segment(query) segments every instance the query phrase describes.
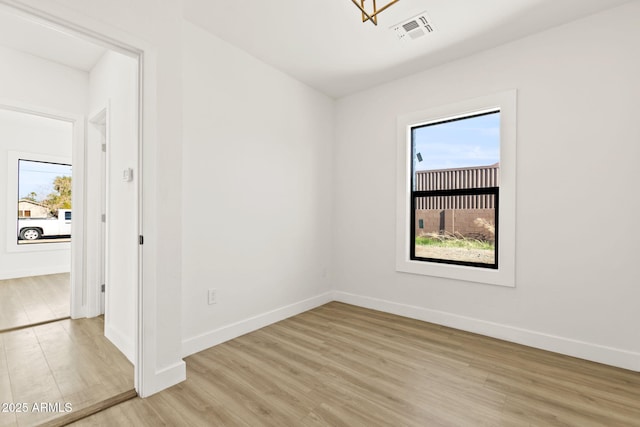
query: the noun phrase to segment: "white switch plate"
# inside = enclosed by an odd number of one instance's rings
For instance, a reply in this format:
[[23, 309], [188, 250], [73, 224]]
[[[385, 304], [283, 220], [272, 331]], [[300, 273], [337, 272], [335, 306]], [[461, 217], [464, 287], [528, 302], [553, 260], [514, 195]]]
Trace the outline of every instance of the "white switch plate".
[[133, 179], [133, 169], [129, 168], [127, 168], [123, 170], [122, 176], [122, 180], [125, 182], [131, 182]]
[[214, 289], [209, 289], [208, 292], [208, 304], [211, 305], [212, 305], [217, 303], [216, 294], [216, 290]]

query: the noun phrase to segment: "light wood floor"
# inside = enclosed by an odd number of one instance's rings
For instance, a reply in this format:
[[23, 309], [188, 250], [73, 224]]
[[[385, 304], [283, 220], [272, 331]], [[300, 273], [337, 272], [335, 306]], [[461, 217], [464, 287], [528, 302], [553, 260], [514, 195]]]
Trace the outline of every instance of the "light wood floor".
[[530, 348], [448, 328], [334, 302], [209, 349], [187, 358], [187, 381], [146, 399], [136, 398], [74, 424], [80, 426], [389, 426], [640, 426], [640, 374]]
[[70, 273], [57, 274], [22, 278], [14, 279], [0, 280], [0, 331], [12, 328], [70, 316]]
[[[134, 373], [132, 364], [103, 335], [104, 322], [102, 317], [90, 319], [65, 320], [34, 327], [0, 333], [0, 403], [27, 403], [31, 409], [34, 403], [70, 403], [74, 412], [133, 388]], [[59, 413], [14, 413], [0, 412], [0, 426], [32, 426], [65, 414]]]

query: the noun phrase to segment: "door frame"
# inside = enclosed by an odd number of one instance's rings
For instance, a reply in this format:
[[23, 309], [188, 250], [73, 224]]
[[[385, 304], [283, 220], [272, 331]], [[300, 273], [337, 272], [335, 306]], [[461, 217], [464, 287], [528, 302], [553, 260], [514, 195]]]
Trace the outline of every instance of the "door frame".
[[[94, 146], [98, 144], [103, 145], [108, 150], [110, 134], [109, 127], [110, 108], [108, 104], [96, 113], [92, 114], [89, 119], [89, 124], [87, 128], [86, 155], [87, 164], [91, 164], [90, 157], [92, 152], [100, 153], [98, 161], [100, 165], [98, 179], [93, 181], [99, 188], [98, 199], [93, 213], [94, 217], [87, 218], [87, 228], [93, 228], [94, 244], [92, 248], [88, 248], [90, 252], [96, 255], [91, 261], [87, 261], [86, 267], [87, 287], [87, 317], [93, 317], [104, 314], [106, 291], [102, 291], [101, 287], [107, 283], [106, 275], [108, 270], [106, 252], [108, 235], [106, 221], [104, 216], [108, 210], [108, 198], [109, 186], [108, 181], [109, 161], [105, 148]], [[87, 230], [87, 246], [89, 246], [89, 234]], [[90, 210], [87, 206], [87, 214], [90, 215]], [[87, 180], [92, 179], [87, 173]]]
[[[155, 48], [147, 42], [121, 31], [106, 24], [74, 13], [68, 10], [59, 10], [66, 18], [60, 17], [58, 13], [47, 12], [55, 6], [43, 5], [43, 9], [14, 0], [0, 0], [0, 7], [15, 14], [74, 35], [135, 59], [138, 63], [137, 118], [137, 185], [135, 189], [137, 195], [135, 209], [137, 213], [136, 229], [139, 236], [143, 234], [143, 211], [142, 207], [143, 193], [143, 141], [144, 129], [149, 129], [154, 122], [153, 115], [144, 109], [145, 105], [152, 105], [155, 94], [144, 90], [147, 83], [156, 81]], [[134, 340], [134, 386], [140, 396], [145, 397], [182, 379], [184, 369], [183, 362], [178, 368], [179, 375], [166, 380], [159, 378], [155, 368], [155, 342], [153, 334], [145, 337], [144, 324], [155, 324], [155, 310], [149, 308], [144, 311], [143, 289], [144, 285], [143, 274], [143, 245], [139, 244], [136, 266], [136, 290]], [[84, 149], [85, 130], [83, 117], [78, 123], [82, 123], [82, 149]], [[76, 250], [74, 257], [84, 257], [84, 246], [80, 252]], [[155, 291], [155, 284], [149, 283], [147, 293]], [[80, 298], [72, 292], [72, 306]], [[75, 265], [83, 265], [84, 259], [74, 259]], [[74, 126], [74, 135], [76, 127], [80, 132], [80, 126]], [[152, 118], [143, 122], [143, 118]]]
[[[71, 270], [70, 315], [73, 319], [86, 317], [86, 307], [83, 296], [84, 292], [85, 262], [84, 256], [85, 252], [85, 202], [85, 149], [84, 145], [85, 135], [85, 121], [84, 116], [43, 107], [30, 105], [16, 100], [0, 99], [0, 109], [67, 122], [72, 125], [72, 156], [71, 160], [73, 169], [72, 192], [73, 220], [71, 226], [71, 233], [73, 237], [70, 244], [71, 254]], [[42, 248], [20, 248], [20, 252], [43, 249]], [[10, 204], [7, 208], [15, 215], [14, 205]], [[49, 247], [43, 250], [54, 250], [57, 248]], [[55, 243], [55, 245], [64, 245], [64, 243]], [[13, 230], [15, 234], [15, 226]]]

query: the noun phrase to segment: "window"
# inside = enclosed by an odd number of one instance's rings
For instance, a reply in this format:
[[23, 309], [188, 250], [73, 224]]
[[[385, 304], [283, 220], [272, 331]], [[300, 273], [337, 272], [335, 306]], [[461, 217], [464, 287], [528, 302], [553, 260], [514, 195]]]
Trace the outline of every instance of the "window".
[[498, 232], [497, 213], [499, 205], [499, 191], [500, 111], [496, 110], [411, 127], [412, 164], [411, 221], [413, 239], [410, 245], [410, 259], [487, 268], [498, 268], [498, 248], [496, 244]]
[[37, 160], [29, 158], [17, 158], [18, 183], [18, 213], [16, 238], [19, 245], [38, 243], [68, 242], [71, 234], [71, 198], [72, 170], [71, 165]]
[[515, 120], [516, 92], [511, 91], [398, 117], [398, 213], [396, 266], [398, 271], [499, 285], [515, 286]]

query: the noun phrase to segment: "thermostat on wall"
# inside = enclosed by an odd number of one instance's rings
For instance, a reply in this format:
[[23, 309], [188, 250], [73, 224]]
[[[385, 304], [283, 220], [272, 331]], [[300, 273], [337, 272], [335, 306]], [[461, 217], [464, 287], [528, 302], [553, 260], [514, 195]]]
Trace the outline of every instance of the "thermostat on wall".
[[127, 168], [123, 170], [122, 176], [122, 180], [125, 182], [131, 182], [133, 179], [133, 169], [129, 168]]

